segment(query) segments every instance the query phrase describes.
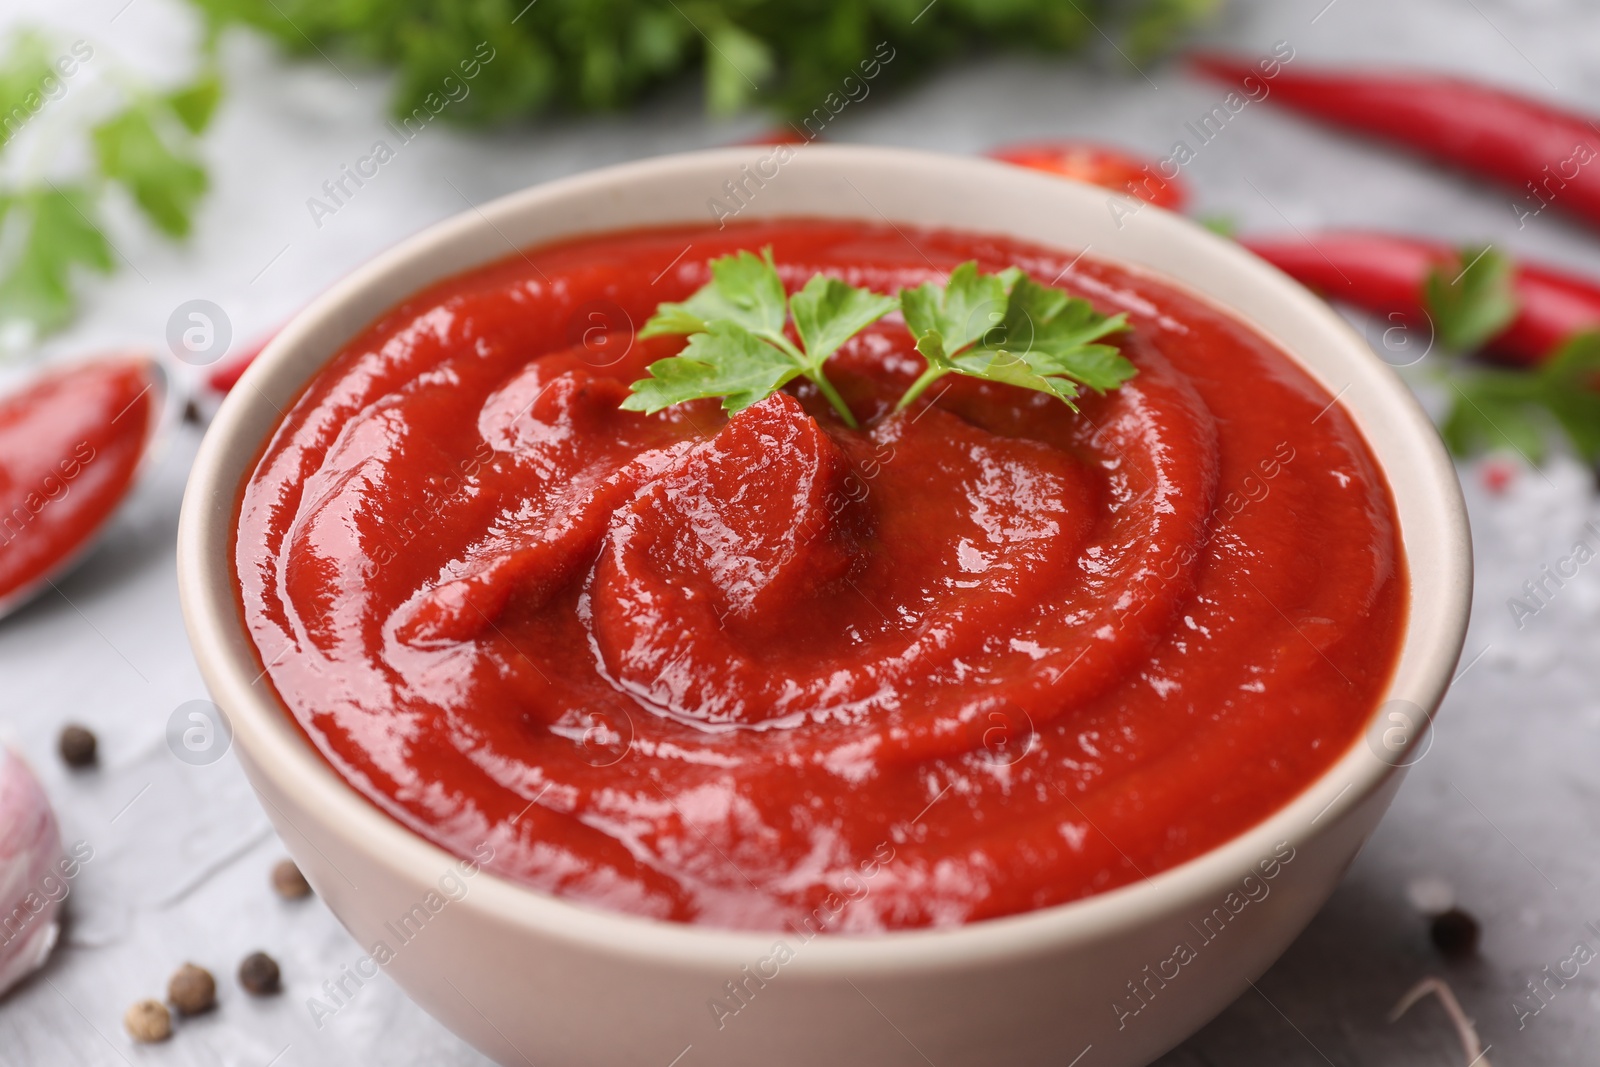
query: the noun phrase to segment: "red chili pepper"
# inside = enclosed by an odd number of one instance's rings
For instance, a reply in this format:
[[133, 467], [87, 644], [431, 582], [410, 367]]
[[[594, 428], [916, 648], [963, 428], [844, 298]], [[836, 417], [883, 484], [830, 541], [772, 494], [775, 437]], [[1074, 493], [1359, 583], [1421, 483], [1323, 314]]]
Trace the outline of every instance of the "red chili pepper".
[[1502, 495], [1510, 486], [1516, 477], [1518, 467], [1501, 456], [1487, 461], [1481, 469], [1481, 476], [1486, 489], [1494, 495]]
[[[1460, 252], [1446, 245], [1406, 237], [1356, 232], [1334, 232], [1282, 239], [1241, 239], [1240, 244], [1306, 285], [1326, 295], [1380, 315], [1401, 314], [1409, 324], [1427, 321], [1422, 288], [1432, 269], [1459, 267]], [[1542, 361], [1578, 331], [1600, 327], [1600, 285], [1565, 273], [1520, 262], [1513, 267], [1512, 284], [1519, 311], [1509, 326], [1487, 343], [1486, 351], [1512, 362], [1531, 365]]]
[[735, 145], [799, 145], [811, 143], [814, 139], [807, 136], [796, 128], [784, 126], [770, 128], [754, 136], [734, 142]]
[[1200, 71], [1232, 84], [1242, 84], [1247, 77], [1268, 88], [1272, 99], [1340, 126], [1395, 141], [1436, 159], [1501, 182], [1520, 194], [1510, 205], [1520, 224], [1552, 205], [1600, 226], [1600, 127], [1592, 120], [1537, 100], [1457, 78], [1425, 74], [1395, 75], [1361, 72], [1309, 72], [1284, 68], [1272, 79], [1261, 79], [1255, 67], [1226, 56], [1203, 54], [1190, 57]]
[[1101, 186], [1169, 210], [1180, 210], [1188, 199], [1187, 188], [1176, 178], [1165, 178], [1156, 171], [1152, 162], [1115, 148], [1094, 143], [1058, 140], [1026, 143], [1001, 147], [985, 153], [991, 158]]
[[276, 334], [276, 329], [261, 336], [252, 344], [243, 350], [234, 358], [214, 368], [206, 378], [206, 384], [211, 391], [224, 395], [232, 389], [244, 372]]

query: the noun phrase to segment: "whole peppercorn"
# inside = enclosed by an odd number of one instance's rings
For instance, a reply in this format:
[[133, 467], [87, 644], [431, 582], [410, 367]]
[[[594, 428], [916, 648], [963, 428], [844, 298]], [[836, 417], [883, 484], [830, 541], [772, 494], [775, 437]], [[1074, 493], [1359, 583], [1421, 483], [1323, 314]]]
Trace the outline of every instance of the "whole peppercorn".
[[191, 1016], [203, 1013], [214, 1007], [216, 1002], [216, 986], [214, 978], [209, 971], [191, 963], [185, 963], [170, 979], [168, 989], [168, 999], [181, 1016]]
[[1430, 929], [1430, 936], [1437, 949], [1448, 958], [1454, 961], [1467, 959], [1476, 953], [1480, 936], [1480, 925], [1474, 917], [1460, 908], [1452, 908], [1433, 917]]
[[285, 899], [300, 899], [308, 896], [312, 893], [312, 889], [297, 865], [292, 860], [284, 859], [274, 866], [271, 878], [273, 888], [279, 896]]
[[79, 724], [67, 724], [59, 735], [58, 746], [61, 757], [68, 766], [74, 768], [84, 768], [92, 766], [97, 762], [97, 738], [93, 732]]
[[124, 1024], [127, 1031], [134, 1040], [145, 1043], [153, 1043], [163, 1041], [170, 1037], [172, 1030], [170, 1013], [164, 1005], [155, 1000], [144, 1000], [136, 1003], [127, 1010], [124, 1017]]
[[279, 966], [273, 958], [262, 952], [255, 952], [246, 957], [242, 962], [239, 969], [239, 982], [246, 991], [254, 995], [269, 995], [279, 991], [281, 978]]

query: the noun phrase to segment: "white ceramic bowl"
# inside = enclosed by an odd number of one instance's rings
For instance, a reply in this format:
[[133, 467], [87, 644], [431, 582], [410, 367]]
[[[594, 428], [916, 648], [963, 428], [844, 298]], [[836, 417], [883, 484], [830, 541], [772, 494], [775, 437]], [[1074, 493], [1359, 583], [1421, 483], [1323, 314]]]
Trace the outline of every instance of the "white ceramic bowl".
[[[444, 221], [377, 258], [325, 294], [284, 328], [221, 407], [192, 470], [178, 540], [179, 580], [188, 630], [206, 682], [231, 721], [239, 757], [276, 828], [322, 898], [365, 948], [382, 941], [395, 953], [384, 968], [422, 1007], [504, 1065], [817, 1065], [1142, 1065], [1201, 1027], [1276, 959], [1321, 906], [1387, 806], [1448, 684], [1464, 637], [1471, 581], [1470, 542], [1459, 486], [1434, 429], [1400, 381], [1322, 301], [1238, 247], [1174, 215], [1109, 196], [1104, 190], [985, 161], [887, 149], [806, 146], [779, 168], [772, 147], [739, 148], [653, 159], [537, 186]], [[999, 233], [1144, 267], [1235, 312], [1278, 342], [1351, 411], [1392, 484], [1411, 572], [1410, 617], [1393, 686], [1368, 735], [1288, 806], [1223, 846], [1144, 881], [1074, 903], [949, 930], [901, 932], [872, 938], [733, 933], [666, 923], [581, 907], [479, 872], [464, 897], [425, 914], [421, 933], [402, 945], [393, 925], [427, 901], [456, 860], [379, 812], [334, 773], [303, 738], [269, 687], [242, 623], [229, 561], [233, 513], [240, 488], [281, 409], [346, 340], [402, 297], [436, 280], [523, 248], [578, 234], [656, 224], [712, 221], [707, 202], [764, 159], [768, 175], [739, 217], [829, 216]], [[730, 1017], [709, 1007], [739, 982], [748, 1004]], [[320, 975], [292, 976], [289, 995], [326, 997]], [[795, 955], [781, 968], [768, 961], [781, 940]], [[1266, 879], [1259, 865], [1294, 850]], [[1181, 943], [1193, 958], [1172, 962]]]

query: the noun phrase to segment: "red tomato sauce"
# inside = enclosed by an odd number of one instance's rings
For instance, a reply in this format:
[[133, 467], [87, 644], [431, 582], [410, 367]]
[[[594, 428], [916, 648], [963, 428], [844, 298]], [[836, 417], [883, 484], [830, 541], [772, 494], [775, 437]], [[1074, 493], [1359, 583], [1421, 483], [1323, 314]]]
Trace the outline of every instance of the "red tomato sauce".
[[86, 545], [126, 495], [143, 456], [156, 412], [155, 389], [148, 360], [118, 357], [51, 372], [15, 393], [0, 399], [0, 599], [34, 584]]
[[[1334, 399], [1251, 328], [1181, 291], [1121, 266], [998, 238], [830, 221], [795, 220], [726, 228], [628, 232], [539, 248], [436, 285], [400, 303], [339, 352], [287, 412], [243, 489], [234, 554], [243, 610], [267, 676], [311, 741], [354, 787], [415, 832], [462, 856], [492, 848], [491, 870], [574, 901], [665, 919], [731, 928], [848, 932], [956, 924], [1067, 902], [1169, 868], [1249, 828], [1295, 796], [1350, 747], [1383, 695], [1402, 637], [1408, 584], [1390, 492], [1363, 439]], [[682, 300], [708, 279], [708, 258], [769, 244], [791, 292], [818, 270], [891, 293], [975, 257], [986, 271], [1014, 265], [1132, 320], [1119, 342], [1139, 376], [1074, 414], [1053, 397], [952, 377], [930, 389], [934, 404], [889, 412], [923, 364], [897, 314], [856, 337], [828, 366], [862, 426], [848, 430], [809, 386], [793, 387], [730, 419], [710, 400], [646, 416], [617, 408], [648, 362], [674, 353], [682, 338], [631, 338], [661, 300]]]

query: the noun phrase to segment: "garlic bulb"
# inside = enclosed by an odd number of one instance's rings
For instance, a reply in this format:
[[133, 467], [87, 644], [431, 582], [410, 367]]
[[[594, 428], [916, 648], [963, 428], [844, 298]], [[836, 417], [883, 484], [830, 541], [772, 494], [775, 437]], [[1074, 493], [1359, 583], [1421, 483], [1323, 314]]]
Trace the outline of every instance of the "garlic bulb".
[[0, 743], [0, 995], [44, 963], [58, 937], [56, 914], [67, 889], [60, 866], [63, 851], [56, 817], [40, 784], [27, 764], [8, 747]]

